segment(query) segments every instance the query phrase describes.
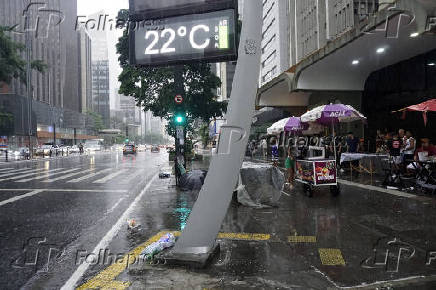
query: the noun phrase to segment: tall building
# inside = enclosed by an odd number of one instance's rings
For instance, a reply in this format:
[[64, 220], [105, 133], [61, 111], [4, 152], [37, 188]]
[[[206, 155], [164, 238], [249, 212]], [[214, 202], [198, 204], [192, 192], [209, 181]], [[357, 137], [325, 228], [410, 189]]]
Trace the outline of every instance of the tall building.
[[[24, 1], [0, 1], [0, 25], [9, 26], [19, 25], [15, 29], [16, 33], [9, 34], [13, 40], [24, 45], [26, 43], [25, 36], [25, 22], [28, 18], [31, 32], [30, 43], [32, 50], [32, 59], [37, 60], [42, 60], [47, 66], [47, 70], [42, 73], [32, 72], [32, 86], [33, 90], [32, 95], [35, 100], [57, 107], [63, 107], [64, 103], [63, 93], [63, 88], [65, 72], [65, 50], [63, 50], [64, 44], [61, 38], [61, 32], [63, 24], [59, 25], [54, 25], [55, 17], [52, 21], [40, 10], [41, 8], [61, 11], [61, 0], [50, 0], [45, 2], [45, 4], [31, 4], [33, 1], [28, 0]], [[9, 86], [9, 92], [15, 94], [27, 97], [26, 86], [20, 79], [14, 79]], [[74, 17], [74, 15], [67, 15], [63, 12], [62, 16], [59, 12], [58, 17]], [[24, 51], [21, 56], [25, 59]], [[38, 27], [36, 20], [40, 21]]]
[[84, 28], [80, 28], [78, 35], [79, 51], [79, 64], [80, 76], [79, 80], [80, 96], [80, 111], [85, 114], [88, 111], [92, 111], [92, 47], [92, 42], [90, 37], [88, 33]]
[[[89, 29], [88, 32], [91, 37], [92, 41], [92, 110], [102, 116], [105, 127], [110, 128], [110, 84], [109, 69], [108, 46], [106, 30], [97, 28], [95, 29]], [[101, 11], [93, 15], [89, 15], [89, 19], [99, 19], [102, 15], [106, 15], [104, 11]]]
[[263, 19], [262, 32], [261, 55], [260, 86], [261, 86], [277, 76], [289, 67], [289, 29], [288, 1], [284, 0], [263, 0]]
[[[66, 1], [58, 0], [48, 0], [42, 1], [28, 0], [20, 1], [0, 1], [0, 25], [14, 27], [14, 31], [9, 34], [14, 41], [26, 45], [26, 30], [29, 36], [27, 46], [31, 48], [31, 60], [41, 60], [47, 67], [43, 73], [32, 71], [31, 92], [32, 101], [33, 128], [27, 128], [29, 114], [25, 112], [24, 108], [13, 108], [9, 106], [10, 111], [20, 111], [20, 114], [16, 114], [15, 135], [18, 139], [17, 144], [23, 144], [19, 136], [30, 134], [40, 143], [47, 142], [60, 142], [68, 144], [77, 141], [78, 136], [86, 136], [87, 130], [85, 116], [81, 114], [82, 110], [81, 105], [82, 99], [80, 81], [79, 45], [77, 39], [78, 33], [74, 28], [77, 15], [77, 0]], [[3, 83], [2, 98], [10, 98], [23, 99], [28, 96], [26, 86], [20, 79], [14, 79], [6, 87]], [[24, 50], [21, 55], [24, 60], [26, 55]], [[26, 21], [30, 27], [25, 27]]]

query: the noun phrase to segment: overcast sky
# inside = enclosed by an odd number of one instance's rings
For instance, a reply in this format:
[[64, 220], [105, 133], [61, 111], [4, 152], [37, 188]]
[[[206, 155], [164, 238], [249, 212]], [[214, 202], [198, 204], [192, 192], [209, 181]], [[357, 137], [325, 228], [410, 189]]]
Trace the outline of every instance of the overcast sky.
[[[104, 9], [105, 13], [109, 15], [108, 19], [115, 19], [116, 15], [117, 15], [119, 10], [128, 8], [128, 0], [78, 0], [78, 16], [87, 16], [98, 12]], [[108, 41], [108, 47], [110, 67], [110, 92], [111, 108], [113, 109], [115, 105], [115, 90], [118, 86], [118, 75], [121, 71], [121, 70], [118, 64], [118, 57], [116, 54], [116, 50], [115, 45], [119, 37], [122, 33], [121, 29], [120, 31], [107, 31]]]

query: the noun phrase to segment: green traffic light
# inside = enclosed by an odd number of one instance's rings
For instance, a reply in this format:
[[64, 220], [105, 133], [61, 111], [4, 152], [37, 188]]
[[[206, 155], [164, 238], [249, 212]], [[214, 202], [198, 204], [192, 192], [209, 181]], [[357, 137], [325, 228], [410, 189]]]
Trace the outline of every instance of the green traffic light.
[[175, 122], [178, 124], [183, 124], [185, 121], [185, 116], [178, 115], [176, 116], [175, 117]]

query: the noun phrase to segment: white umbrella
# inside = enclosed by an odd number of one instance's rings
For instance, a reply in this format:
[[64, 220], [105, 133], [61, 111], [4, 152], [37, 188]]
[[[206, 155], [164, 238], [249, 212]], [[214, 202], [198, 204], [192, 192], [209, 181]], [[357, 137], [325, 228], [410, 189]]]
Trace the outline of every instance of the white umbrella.
[[284, 128], [287, 123], [289, 119], [290, 118], [285, 118], [283, 119], [278, 121], [271, 126], [272, 127], [267, 128], [267, 133], [270, 135], [275, 135], [280, 133], [284, 131]]

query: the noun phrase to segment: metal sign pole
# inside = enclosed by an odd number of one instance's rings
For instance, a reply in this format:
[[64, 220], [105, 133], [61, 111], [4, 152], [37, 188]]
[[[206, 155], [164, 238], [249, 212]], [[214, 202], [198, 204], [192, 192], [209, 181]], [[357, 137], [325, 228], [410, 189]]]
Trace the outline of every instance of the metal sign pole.
[[170, 255], [170, 259], [187, 262], [210, 256], [215, 247], [215, 240], [226, 213], [234, 191], [242, 164], [250, 130], [257, 92], [260, 63], [261, 30], [262, 16], [262, 1], [246, 1], [243, 13], [244, 22], [239, 49], [239, 56], [227, 116], [227, 125], [222, 127], [217, 153], [213, 156], [207, 177], [191, 213], [186, 226]]

